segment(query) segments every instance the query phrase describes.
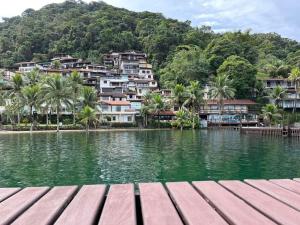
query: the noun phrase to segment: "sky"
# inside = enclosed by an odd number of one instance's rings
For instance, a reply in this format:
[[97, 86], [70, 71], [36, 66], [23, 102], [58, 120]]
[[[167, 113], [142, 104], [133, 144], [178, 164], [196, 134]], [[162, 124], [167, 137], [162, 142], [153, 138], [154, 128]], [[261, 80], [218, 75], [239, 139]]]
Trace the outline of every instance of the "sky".
[[[190, 20], [193, 26], [207, 25], [212, 27], [214, 31], [219, 32], [242, 30], [250, 29], [254, 32], [276, 32], [286, 37], [300, 41], [300, 0], [105, 0], [106, 3], [119, 7], [125, 8], [136, 11], [147, 11], [163, 13], [167, 17], [174, 18], [183, 21]], [[0, 17], [9, 17], [21, 14], [25, 9], [29, 8], [38, 9], [47, 4], [63, 2], [63, 0], [0, 0], [2, 3], [0, 9]], [[90, 0], [85, 1], [90, 3]]]

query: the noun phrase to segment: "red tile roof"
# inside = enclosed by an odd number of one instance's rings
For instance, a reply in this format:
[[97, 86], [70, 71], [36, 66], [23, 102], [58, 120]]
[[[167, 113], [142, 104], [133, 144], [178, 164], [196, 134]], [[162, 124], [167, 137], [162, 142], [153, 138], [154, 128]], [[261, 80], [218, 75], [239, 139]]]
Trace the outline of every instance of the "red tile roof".
[[[230, 100], [224, 100], [224, 105], [254, 105], [257, 104], [253, 101], [248, 99], [232, 99]], [[218, 101], [216, 100], [208, 100], [207, 103], [209, 105], [217, 105], [218, 103]]]
[[108, 101], [104, 100], [100, 102], [108, 105], [117, 106], [127, 106], [132, 104], [128, 101]]

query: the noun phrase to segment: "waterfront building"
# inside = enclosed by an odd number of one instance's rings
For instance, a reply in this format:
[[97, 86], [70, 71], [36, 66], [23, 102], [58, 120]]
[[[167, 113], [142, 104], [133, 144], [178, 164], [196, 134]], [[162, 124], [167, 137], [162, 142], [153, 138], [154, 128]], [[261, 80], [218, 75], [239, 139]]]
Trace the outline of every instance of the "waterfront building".
[[[300, 94], [296, 91], [294, 82], [286, 78], [282, 78], [278, 77], [279, 78], [269, 78], [260, 80], [264, 83], [265, 88], [270, 92], [277, 86], [279, 86], [285, 89], [286, 91], [286, 96], [279, 102], [279, 106], [283, 108], [284, 110], [288, 110], [290, 111], [296, 106], [297, 110], [298, 109], [300, 108]], [[273, 103], [276, 101], [274, 99], [270, 99], [270, 102]]]

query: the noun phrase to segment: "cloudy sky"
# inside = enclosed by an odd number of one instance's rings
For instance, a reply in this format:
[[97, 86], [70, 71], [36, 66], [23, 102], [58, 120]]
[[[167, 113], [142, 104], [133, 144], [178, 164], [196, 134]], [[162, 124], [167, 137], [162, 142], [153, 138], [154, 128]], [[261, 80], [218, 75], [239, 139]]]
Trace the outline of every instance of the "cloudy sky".
[[[109, 4], [137, 11], [145, 11], [160, 12], [169, 17], [178, 19], [183, 21], [190, 20], [194, 26], [208, 25], [218, 32], [223, 32], [229, 30], [233, 31], [241, 29], [243, 30], [251, 28], [253, 32], [277, 32], [284, 36], [300, 41], [300, 0], [104, 0]], [[60, 2], [64, 0], [5, 0], [5, 4], [1, 4], [0, 11], [0, 17], [8, 17], [18, 15], [27, 8], [31, 8], [38, 9], [49, 3]]]

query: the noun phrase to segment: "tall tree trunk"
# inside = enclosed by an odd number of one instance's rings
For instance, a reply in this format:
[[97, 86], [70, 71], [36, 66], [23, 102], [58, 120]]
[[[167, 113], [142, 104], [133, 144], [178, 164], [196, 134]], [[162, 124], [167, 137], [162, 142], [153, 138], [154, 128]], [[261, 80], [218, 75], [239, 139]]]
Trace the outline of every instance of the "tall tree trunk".
[[[75, 127], [76, 122], [75, 113], [75, 105], [74, 105], [73, 106], [72, 112], [73, 114], [73, 124]], [[73, 101], [73, 105], [74, 103]]]
[[30, 106], [30, 120], [31, 124], [30, 129], [31, 133], [33, 129], [33, 115], [32, 110], [33, 112], [33, 108], [34, 107]]
[[58, 105], [56, 109], [57, 119], [57, 132], [59, 132], [59, 107]]
[[294, 101], [293, 114], [295, 113], [296, 109], [297, 95], [297, 87], [296, 80], [294, 86], [295, 84], [295, 94]]
[[48, 126], [49, 125], [49, 121], [48, 110], [46, 113], [46, 125]]
[[18, 122], [17, 120], [18, 126], [20, 126], [20, 112], [18, 112], [17, 117]]

